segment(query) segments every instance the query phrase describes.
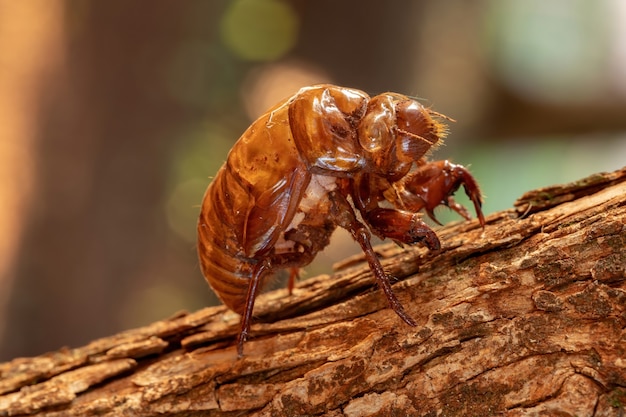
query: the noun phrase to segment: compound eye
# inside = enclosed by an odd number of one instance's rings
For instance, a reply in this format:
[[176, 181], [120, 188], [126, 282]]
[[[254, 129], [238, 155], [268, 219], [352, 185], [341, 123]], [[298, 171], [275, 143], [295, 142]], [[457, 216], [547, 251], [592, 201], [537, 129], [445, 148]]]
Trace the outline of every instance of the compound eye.
[[393, 103], [390, 96], [376, 96], [370, 100], [367, 110], [360, 123], [359, 128], [359, 142], [362, 148], [371, 153], [387, 151], [393, 144], [393, 136], [392, 127], [395, 123], [395, 111]]

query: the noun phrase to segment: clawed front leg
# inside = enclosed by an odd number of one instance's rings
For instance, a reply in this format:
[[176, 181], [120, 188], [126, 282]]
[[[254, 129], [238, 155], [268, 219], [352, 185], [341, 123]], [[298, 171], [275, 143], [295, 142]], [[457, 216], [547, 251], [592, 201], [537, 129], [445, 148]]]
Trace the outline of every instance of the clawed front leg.
[[410, 244], [422, 243], [431, 250], [436, 251], [441, 248], [440, 242], [434, 231], [425, 223], [421, 219], [419, 214], [391, 209], [378, 207], [366, 213], [365, 212], [366, 221], [379, 237], [384, 238], [389, 238], [401, 243]]
[[452, 196], [462, 184], [466, 193], [472, 202], [481, 226], [485, 227], [485, 220], [481, 209], [482, 203], [481, 194], [477, 182], [465, 167], [444, 160], [427, 163], [397, 182], [384, 194], [386, 199], [395, 206], [411, 212], [417, 212], [423, 209], [433, 221], [440, 224], [434, 214], [434, 209], [441, 204], [449, 207], [467, 220], [471, 218], [466, 208], [455, 202]]

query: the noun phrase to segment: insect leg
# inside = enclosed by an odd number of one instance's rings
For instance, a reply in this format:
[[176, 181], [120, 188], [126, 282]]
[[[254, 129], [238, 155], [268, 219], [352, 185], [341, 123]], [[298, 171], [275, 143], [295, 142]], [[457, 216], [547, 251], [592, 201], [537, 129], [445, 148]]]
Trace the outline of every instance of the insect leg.
[[293, 294], [293, 290], [295, 286], [295, 282], [299, 279], [299, 268], [295, 267], [291, 267], [293, 268], [290, 268], [290, 272], [288, 282], [288, 294], [291, 295]]
[[358, 221], [350, 203], [342, 196], [338, 194], [334, 194], [333, 203], [333, 209], [332, 213], [339, 226], [344, 228], [350, 232], [354, 239], [361, 247], [365, 255], [367, 261], [376, 279], [379, 286], [383, 291], [392, 310], [405, 322], [411, 326], [417, 326], [417, 324], [406, 312], [392, 290], [389, 277], [383, 268], [371, 245], [371, 237], [370, 233], [365, 225]]
[[430, 249], [435, 251], [441, 248], [440, 242], [434, 231], [425, 223], [421, 219], [419, 214], [393, 209], [378, 207], [364, 214], [367, 222], [375, 233], [382, 238], [389, 238], [399, 242], [409, 244], [422, 243]]
[[462, 186], [473, 204], [480, 223], [484, 229], [485, 221], [481, 208], [482, 202], [481, 193], [477, 182], [466, 168], [461, 165], [454, 164], [446, 160], [426, 163], [393, 185], [393, 193], [386, 193], [385, 197], [396, 206], [414, 212], [424, 209], [431, 219], [438, 223], [433, 210], [440, 205], [446, 205], [466, 219], [470, 218], [468, 211], [454, 200], [452, 195]]
[[240, 322], [241, 326], [237, 342], [237, 351], [240, 358], [243, 356], [243, 346], [248, 337], [251, 323], [253, 309], [255, 301], [260, 289], [260, 285], [262, 282], [263, 275], [271, 271], [271, 261], [267, 258], [255, 265], [249, 283], [244, 310]]
[[471, 216], [466, 208], [460, 204], [456, 202], [452, 196], [449, 196], [444, 204], [448, 206], [448, 207], [456, 212], [468, 221], [471, 220]]

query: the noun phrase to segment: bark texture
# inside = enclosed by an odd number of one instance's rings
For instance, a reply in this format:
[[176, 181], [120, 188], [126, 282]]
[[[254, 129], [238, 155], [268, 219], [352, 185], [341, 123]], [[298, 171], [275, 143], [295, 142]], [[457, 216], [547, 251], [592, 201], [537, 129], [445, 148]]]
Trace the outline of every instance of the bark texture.
[[302, 282], [290, 297], [284, 289], [262, 295], [257, 301], [251, 340], [245, 345], [245, 357], [237, 360], [234, 344], [240, 317], [220, 306], [174, 317], [96, 341], [77, 349], [66, 349], [33, 358], [19, 358], [0, 365], [0, 415], [73, 416], [170, 416], [298, 416], [302, 415], [355, 416], [413, 415], [417, 416], [498, 415], [623, 416], [626, 412], [626, 168], [612, 173], [597, 174], [574, 183], [531, 191], [520, 198], [512, 209], [488, 216], [485, 231], [474, 221], [453, 224], [438, 230], [444, 248], [437, 255], [424, 249], [384, 245], [377, 248], [387, 270], [400, 281], [393, 288], [407, 310], [419, 324], [415, 329], [405, 325], [386, 305], [385, 297], [374, 287], [373, 278], [360, 256], [345, 261], [332, 276], [318, 276]]

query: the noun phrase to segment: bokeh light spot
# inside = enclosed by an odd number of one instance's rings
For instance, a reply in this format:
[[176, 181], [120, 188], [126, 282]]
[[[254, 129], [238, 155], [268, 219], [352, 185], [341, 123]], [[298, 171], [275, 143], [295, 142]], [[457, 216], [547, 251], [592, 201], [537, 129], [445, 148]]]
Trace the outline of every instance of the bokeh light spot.
[[297, 39], [299, 23], [298, 17], [289, 4], [278, 0], [237, 0], [232, 2], [221, 22], [221, 34], [224, 42], [234, 54], [243, 59], [254, 61], [263, 61], [274, 60], [286, 54], [293, 46]]

